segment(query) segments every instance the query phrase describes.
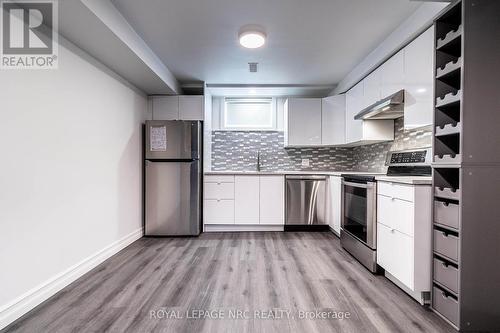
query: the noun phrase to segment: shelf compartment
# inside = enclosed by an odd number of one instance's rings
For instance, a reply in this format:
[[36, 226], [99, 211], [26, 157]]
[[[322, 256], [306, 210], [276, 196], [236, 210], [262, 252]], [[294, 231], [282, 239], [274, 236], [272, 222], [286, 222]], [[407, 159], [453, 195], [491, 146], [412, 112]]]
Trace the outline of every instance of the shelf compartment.
[[434, 222], [438, 223], [441, 225], [452, 228], [458, 231], [459, 227], [459, 213], [460, 205], [457, 203], [439, 200], [435, 199], [434, 202]]
[[447, 187], [435, 186], [434, 195], [437, 197], [445, 199], [456, 200], [460, 200], [460, 196], [461, 192], [460, 189], [458, 189]]
[[434, 162], [441, 163], [461, 163], [460, 140], [460, 133], [455, 133], [453, 134], [443, 135], [434, 137]]
[[461, 56], [454, 61], [453, 60], [447, 63], [442, 67], [438, 67], [436, 71], [436, 78], [439, 79], [455, 71], [459, 70], [462, 66], [462, 63]]
[[444, 48], [450, 44], [461, 38], [462, 34], [462, 25], [459, 25], [457, 29], [449, 31], [443, 38], [439, 38], [436, 43], [436, 50], [440, 50]]
[[433, 309], [446, 318], [455, 325], [459, 324], [458, 323], [459, 311], [459, 307], [458, 300], [450, 293], [441, 288], [435, 284], [433, 288], [432, 297], [432, 303]]
[[438, 136], [442, 136], [447, 135], [456, 134], [461, 132], [461, 124], [462, 123], [459, 122], [455, 123], [450, 123], [443, 126], [436, 126], [435, 131], [435, 135]]
[[452, 103], [455, 103], [460, 101], [462, 96], [461, 90], [459, 90], [455, 93], [451, 92], [446, 94], [444, 97], [440, 97], [436, 98], [436, 107], [442, 107], [448, 105]]
[[434, 256], [433, 263], [433, 271], [434, 281], [446, 288], [448, 290], [454, 293], [454, 295], [458, 295], [459, 291], [458, 278], [458, 269], [455, 265]]
[[436, 229], [435, 227], [433, 234], [434, 234], [433, 241], [434, 246], [433, 247], [435, 252], [440, 255], [454, 262], [458, 262], [459, 237], [455, 235], [451, 232], [447, 230], [441, 229]]
[[460, 168], [435, 168], [433, 174], [434, 185], [436, 188], [449, 189], [454, 189], [457, 193], [460, 189]]
[[444, 127], [449, 124], [456, 124], [461, 121], [460, 114], [460, 103], [458, 100], [457, 102], [448, 104], [444, 106], [435, 109], [434, 119], [435, 121], [435, 126], [440, 127]]

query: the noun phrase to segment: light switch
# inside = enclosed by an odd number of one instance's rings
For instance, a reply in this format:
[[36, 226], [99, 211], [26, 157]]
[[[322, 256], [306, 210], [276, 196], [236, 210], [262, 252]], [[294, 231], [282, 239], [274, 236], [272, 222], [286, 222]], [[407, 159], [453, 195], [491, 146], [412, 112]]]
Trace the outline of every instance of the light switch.
[[301, 166], [304, 167], [309, 167], [310, 165], [309, 159], [302, 159], [301, 162]]

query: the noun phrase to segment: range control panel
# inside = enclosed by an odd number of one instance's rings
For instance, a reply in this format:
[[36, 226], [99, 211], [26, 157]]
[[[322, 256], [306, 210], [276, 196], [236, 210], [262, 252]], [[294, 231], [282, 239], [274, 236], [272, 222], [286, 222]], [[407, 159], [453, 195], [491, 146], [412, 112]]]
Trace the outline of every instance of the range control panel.
[[386, 165], [409, 165], [407, 164], [416, 165], [424, 165], [429, 164], [429, 160], [431, 153], [430, 155], [429, 149], [418, 149], [420, 150], [406, 151], [396, 151], [388, 153], [388, 157], [386, 161]]

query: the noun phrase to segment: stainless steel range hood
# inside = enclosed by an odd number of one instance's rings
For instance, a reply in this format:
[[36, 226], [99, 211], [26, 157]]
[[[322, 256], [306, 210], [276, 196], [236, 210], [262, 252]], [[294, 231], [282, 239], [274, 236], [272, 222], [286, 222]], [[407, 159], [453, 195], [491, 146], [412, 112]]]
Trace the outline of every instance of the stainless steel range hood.
[[387, 97], [375, 103], [364, 109], [355, 116], [354, 119], [376, 119], [380, 120], [385, 119], [394, 119], [402, 117], [404, 114], [404, 90], [400, 90], [394, 94]]

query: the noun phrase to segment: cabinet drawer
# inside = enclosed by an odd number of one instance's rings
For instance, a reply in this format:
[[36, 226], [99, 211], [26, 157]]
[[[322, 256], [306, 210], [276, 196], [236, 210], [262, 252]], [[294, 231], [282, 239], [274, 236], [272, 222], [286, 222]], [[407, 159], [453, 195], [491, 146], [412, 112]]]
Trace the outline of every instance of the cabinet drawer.
[[413, 240], [412, 238], [396, 230], [389, 228], [383, 224], [377, 223], [377, 263], [402, 283], [412, 290], [414, 289], [413, 267], [414, 263]]
[[434, 248], [435, 252], [455, 261], [458, 261], [458, 237], [450, 234], [446, 234], [444, 231], [434, 230]]
[[409, 236], [413, 236], [414, 222], [414, 203], [395, 198], [391, 198], [383, 195], [377, 195], [377, 222], [385, 225], [390, 228], [395, 229]]
[[205, 176], [204, 177], [204, 183], [234, 183], [234, 175], [207, 175]]
[[436, 200], [434, 202], [434, 222], [441, 224], [457, 229], [459, 228], [459, 204], [450, 203]]
[[434, 257], [434, 280], [440, 283], [458, 295], [458, 269], [453, 266], [448, 264], [444, 261]]
[[449, 320], [456, 325], [458, 324], [458, 316], [459, 314], [458, 301], [450, 295], [435, 286], [433, 288], [433, 308], [438, 312]]
[[414, 187], [410, 185], [404, 185], [395, 183], [385, 182], [378, 182], [377, 187], [377, 193], [391, 198], [395, 198], [404, 200], [412, 202], [414, 201]]
[[234, 183], [211, 183], [209, 182], [204, 184], [204, 199], [234, 199]]
[[206, 199], [204, 202], [204, 208], [203, 206], [204, 214], [204, 224], [234, 224], [234, 200], [221, 200]]

